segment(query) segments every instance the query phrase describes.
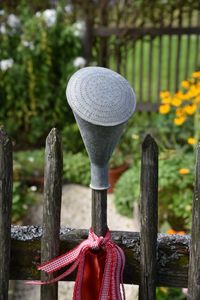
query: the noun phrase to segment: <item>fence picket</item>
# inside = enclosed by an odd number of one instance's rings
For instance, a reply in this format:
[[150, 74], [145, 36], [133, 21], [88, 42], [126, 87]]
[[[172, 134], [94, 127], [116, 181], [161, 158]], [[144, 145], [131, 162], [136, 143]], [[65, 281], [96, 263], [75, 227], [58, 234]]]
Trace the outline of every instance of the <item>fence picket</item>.
[[144, 72], [143, 70], [144, 68], [144, 38], [142, 37], [140, 41], [140, 62], [139, 77], [138, 76], [139, 80], [139, 96], [140, 102], [143, 102], [143, 84], [144, 74], [143, 76]]
[[148, 56], [149, 54], [148, 61], [148, 93], [147, 98], [148, 96], [148, 102], [152, 102], [152, 74], [153, 58], [153, 41], [152, 37], [148, 37], [150, 38], [149, 45], [149, 52]]
[[158, 205], [157, 201], [158, 195], [158, 149], [157, 145], [154, 140], [150, 135], [147, 135], [142, 145], [142, 154], [141, 177], [141, 223], [140, 246], [140, 279], [139, 296], [139, 300], [152, 300], [156, 299], [156, 273], [157, 265], [156, 261], [157, 247], [157, 235], [158, 213]]
[[0, 300], [7, 300], [8, 298], [9, 277], [10, 273], [9, 271], [10, 265], [10, 249], [11, 245], [10, 241], [11, 225], [11, 214], [12, 192], [12, 164], [13, 166], [12, 157], [12, 144], [5, 131], [2, 126], [0, 129]]
[[[168, 38], [167, 55], [168, 64], [167, 65], [167, 89], [170, 90], [171, 90], [171, 66], [172, 50], [172, 35], [169, 35]], [[172, 28], [173, 14], [173, 9], [171, 12], [170, 19], [169, 28]]]
[[[181, 50], [182, 37], [181, 34], [178, 34], [177, 39], [177, 45], [176, 62], [176, 72], [175, 87], [175, 91], [177, 91], [180, 83], [179, 81], [180, 69], [180, 60], [182, 48]], [[182, 12], [182, 8], [180, 8], [179, 15], [179, 19], [178, 23], [179, 27], [182, 27], [182, 17], [183, 19]]]
[[[189, 60], [188, 58], [190, 54], [191, 48], [191, 35], [187, 35], [187, 43], [186, 47], [185, 62], [185, 73], [184, 77], [185, 79], [188, 78], [189, 72]], [[188, 27], [191, 27], [192, 25], [192, 16], [193, 18], [192, 13], [194, 12], [190, 9], [188, 12]]]
[[[44, 192], [43, 213], [43, 235], [41, 241], [41, 261], [43, 262], [47, 261], [56, 256], [59, 255], [59, 248], [60, 238], [59, 240], [60, 224], [61, 201], [62, 191], [62, 173], [63, 165], [62, 150], [61, 141], [57, 130], [53, 128], [46, 139], [45, 160]], [[41, 300], [58, 300], [58, 284], [56, 283], [54, 284], [41, 286]], [[43, 273], [41, 275], [42, 280], [53, 278], [53, 275], [48, 276], [47, 274]]]
[[[194, 60], [194, 70], [197, 70], [199, 67], [199, 54], [200, 50], [199, 52], [200, 48], [200, 34], [196, 35], [195, 51]], [[199, 27], [200, 25], [200, 12], [198, 12], [197, 21]]]
[[196, 178], [194, 194], [193, 200], [192, 227], [192, 238], [190, 250], [189, 268], [188, 283], [188, 300], [199, 300], [200, 298], [200, 243], [200, 143], [197, 148], [196, 165]]

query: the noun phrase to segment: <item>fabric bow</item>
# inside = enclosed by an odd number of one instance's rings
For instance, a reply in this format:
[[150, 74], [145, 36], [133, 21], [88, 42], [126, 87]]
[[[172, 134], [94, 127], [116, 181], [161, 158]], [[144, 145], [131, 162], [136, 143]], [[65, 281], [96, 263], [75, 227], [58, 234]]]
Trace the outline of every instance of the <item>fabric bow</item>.
[[[73, 300], [89, 299], [90, 297], [84, 296], [84, 286], [86, 281], [91, 280], [91, 274], [89, 277], [86, 273], [85, 270], [91, 267], [91, 259], [89, 263], [88, 257], [92, 257], [92, 260], [102, 252], [104, 253], [105, 260], [98, 260], [98, 267], [92, 268], [99, 273], [102, 273], [102, 276], [97, 276], [100, 282], [98, 295], [96, 299], [101, 300], [125, 300], [125, 293], [123, 283], [123, 272], [125, 264], [125, 257], [124, 253], [120, 247], [111, 241], [111, 235], [109, 229], [105, 237], [98, 237], [90, 228], [88, 238], [85, 240], [75, 248], [68, 252], [45, 263], [37, 267], [38, 270], [41, 270], [51, 274], [64, 267], [70, 265], [68, 269], [56, 278], [46, 281], [29, 281], [28, 284], [41, 285], [54, 283], [62, 279], [70, 274], [78, 267], [73, 295]], [[120, 289], [120, 282], [122, 285], [122, 295]], [[92, 275], [95, 279], [95, 274]], [[94, 297], [90, 298], [94, 300]]]

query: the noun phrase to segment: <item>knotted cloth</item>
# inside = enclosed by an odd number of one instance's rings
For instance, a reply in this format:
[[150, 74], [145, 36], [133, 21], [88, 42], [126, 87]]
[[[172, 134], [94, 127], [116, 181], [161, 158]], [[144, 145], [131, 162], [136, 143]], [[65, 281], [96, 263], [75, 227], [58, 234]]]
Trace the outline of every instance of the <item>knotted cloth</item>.
[[[125, 255], [121, 248], [112, 241], [109, 229], [105, 237], [98, 237], [90, 228], [88, 238], [85, 240], [75, 248], [68, 252], [45, 263], [37, 267], [38, 270], [41, 270], [51, 274], [64, 267], [70, 265], [70, 267], [63, 273], [57, 277], [51, 280], [43, 282], [44, 281], [29, 281], [28, 284], [36, 284], [41, 285], [54, 283], [62, 279], [71, 273], [78, 267], [73, 295], [73, 300], [96, 300], [94, 299], [103, 300], [125, 300], [125, 293], [123, 283], [123, 272], [125, 264]], [[120, 288], [120, 282], [122, 285], [122, 295]]]

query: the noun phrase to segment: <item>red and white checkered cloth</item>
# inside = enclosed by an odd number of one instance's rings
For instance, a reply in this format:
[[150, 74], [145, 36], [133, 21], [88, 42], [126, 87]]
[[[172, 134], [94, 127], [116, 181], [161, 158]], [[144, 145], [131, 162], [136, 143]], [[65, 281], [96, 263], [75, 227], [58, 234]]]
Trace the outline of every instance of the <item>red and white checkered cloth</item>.
[[[103, 274], [98, 300], [125, 300], [125, 293], [123, 283], [123, 272], [125, 264], [125, 257], [124, 253], [120, 247], [111, 241], [111, 235], [109, 229], [105, 237], [98, 237], [90, 228], [88, 238], [72, 250], [41, 265], [37, 268], [50, 274], [66, 266], [71, 265], [66, 271], [57, 277], [51, 280], [43, 282], [41, 281], [28, 281], [27, 284], [42, 285], [47, 284], [54, 283], [62, 279], [74, 271], [78, 267], [75, 285], [74, 287], [73, 300], [84, 300], [81, 294], [83, 280], [85, 261], [86, 255], [89, 251], [94, 250], [104, 250], [106, 254], [105, 263]], [[122, 286], [122, 293], [121, 295], [120, 282]]]

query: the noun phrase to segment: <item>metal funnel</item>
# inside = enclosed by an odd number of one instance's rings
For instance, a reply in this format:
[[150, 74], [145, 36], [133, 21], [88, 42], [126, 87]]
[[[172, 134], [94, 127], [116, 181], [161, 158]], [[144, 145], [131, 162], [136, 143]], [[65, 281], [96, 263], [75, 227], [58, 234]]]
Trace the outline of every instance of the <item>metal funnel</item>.
[[117, 143], [123, 131], [124, 125], [133, 113], [135, 109], [136, 104], [134, 91], [126, 80], [119, 74], [108, 69], [100, 67], [86, 67], [76, 72], [69, 81], [66, 92], [68, 102], [71, 107], [79, 127], [80, 131], [82, 137], [91, 162], [91, 181], [90, 188], [97, 190], [109, 189], [108, 176], [108, 162]]

